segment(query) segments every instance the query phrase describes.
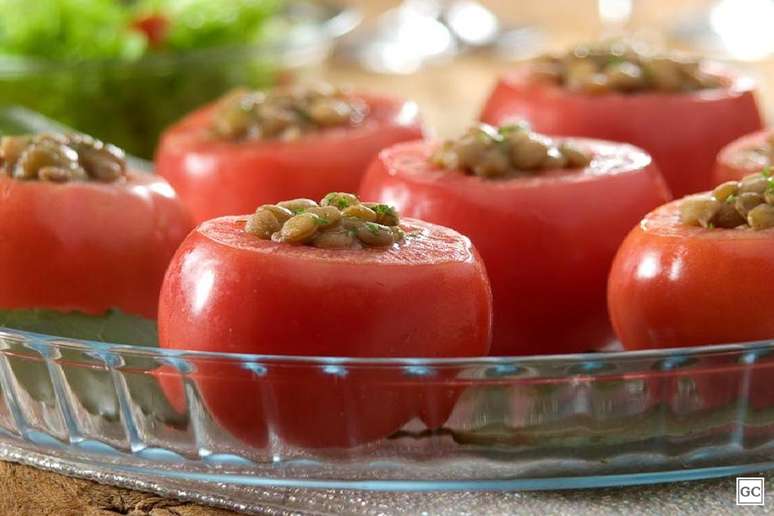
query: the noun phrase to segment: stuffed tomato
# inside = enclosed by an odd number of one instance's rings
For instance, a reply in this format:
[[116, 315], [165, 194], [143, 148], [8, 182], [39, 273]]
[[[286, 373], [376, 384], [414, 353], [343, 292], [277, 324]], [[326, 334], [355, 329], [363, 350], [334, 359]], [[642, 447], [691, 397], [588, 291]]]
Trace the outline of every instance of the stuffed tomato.
[[689, 197], [666, 205], [649, 214], [630, 234], [621, 247], [612, 268], [609, 283], [609, 301], [612, 324], [626, 349], [662, 348], [741, 342], [774, 338], [774, 321], [769, 310], [774, 298], [770, 283], [774, 268], [774, 180], [765, 172], [748, 175], [740, 181], [727, 181], [708, 193]]
[[153, 175], [127, 169], [122, 151], [86, 136], [41, 134], [33, 136], [3, 137], [0, 143], [0, 190], [3, 200], [0, 204], [0, 300], [0, 309], [46, 308], [61, 311], [77, 311], [93, 315], [101, 314], [112, 308], [151, 318], [156, 316], [160, 288], [165, 271], [177, 247], [192, 227], [189, 215], [166, 181]]
[[741, 136], [762, 129], [762, 122], [754, 95], [754, 85], [751, 80], [737, 76], [712, 64], [696, 60], [637, 52], [627, 46], [613, 45], [596, 47], [579, 47], [563, 56], [543, 58], [501, 78], [486, 103], [482, 115], [482, 121], [496, 124], [515, 119], [525, 119], [537, 130], [552, 134], [578, 136], [624, 142], [638, 146], [650, 152], [676, 197], [712, 188], [712, 173], [716, 155], [723, 146]]
[[[161, 347], [272, 355], [357, 357], [458, 357], [486, 355], [491, 335], [491, 293], [483, 264], [468, 239], [452, 230], [412, 219], [399, 220], [397, 212], [385, 204], [362, 203], [352, 194], [337, 193], [326, 196], [320, 204], [305, 198], [261, 207], [251, 217], [222, 217], [201, 224], [181, 246], [167, 274], [160, 299], [159, 332]], [[446, 419], [456, 396], [455, 390], [405, 378], [399, 367], [342, 367], [328, 375], [317, 366], [271, 365], [262, 377], [256, 379], [251, 371], [221, 363], [201, 363], [193, 375], [207, 408], [220, 425], [242, 441], [260, 448], [270, 432], [289, 444], [317, 448], [347, 447], [386, 437], [415, 416], [436, 427]], [[182, 391], [172, 377], [162, 380], [175, 404], [185, 403]]]
[[170, 182], [190, 209], [197, 222], [220, 216], [248, 213], [258, 205], [281, 199], [304, 197], [320, 198], [329, 191], [355, 191], [365, 170], [378, 151], [395, 143], [422, 138], [423, 133], [416, 104], [398, 99], [367, 95], [357, 95], [322, 85], [317, 87], [292, 86], [267, 93], [239, 91], [190, 115], [169, 129], [162, 137], [156, 157], [157, 171]]
[[744, 136], [724, 147], [718, 155], [715, 170], [715, 185], [728, 181], [737, 181], [749, 175], [770, 167], [774, 164], [774, 133], [768, 129]]
[[422, 142], [401, 144], [383, 151], [367, 173], [360, 195], [394, 205], [406, 215], [451, 227], [470, 237], [484, 260], [492, 284], [494, 303], [493, 355], [513, 355], [582, 352], [602, 347], [613, 337], [606, 311], [605, 288], [607, 274], [617, 247], [634, 224], [651, 209], [671, 198], [667, 188], [648, 154], [631, 146], [584, 139], [550, 139], [520, 126], [506, 126], [499, 129], [484, 125], [474, 128], [459, 140], [442, 143]]

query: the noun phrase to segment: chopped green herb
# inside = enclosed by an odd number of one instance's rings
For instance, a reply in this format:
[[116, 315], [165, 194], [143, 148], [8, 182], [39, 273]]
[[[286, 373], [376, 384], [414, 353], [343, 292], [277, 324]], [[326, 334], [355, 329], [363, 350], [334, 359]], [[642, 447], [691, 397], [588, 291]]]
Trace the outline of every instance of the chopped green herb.
[[370, 233], [375, 235], [379, 233], [379, 225], [371, 222], [367, 222], [365, 225], [368, 230]]
[[372, 210], [379, 215], [385, 215], [396, 216], [397, 214], [395, 208], [386, 204], [378, 204], [371, 207]]
[[736, 202], [737, 196], [733, 194], [727, 197], [725, 201], [728, 204], [732, 204]]
[[772, 172], [771, 167], [772, 166], [768, 165], [761, 171], [761, 175], [766, 178], [770, 178], [772, 176]]
[[529, 131], [530, 127], [529, 123], [525, 121], [521, 120], [520, 121], [500, 127], [498, 130], [499, 134], [504, 137], [517, 132], [522, 131]]
[[317, 217], [314, 222], [318, 225], [326, 225], [330, 224], [330, 223], [329, 219], [318, 216]]

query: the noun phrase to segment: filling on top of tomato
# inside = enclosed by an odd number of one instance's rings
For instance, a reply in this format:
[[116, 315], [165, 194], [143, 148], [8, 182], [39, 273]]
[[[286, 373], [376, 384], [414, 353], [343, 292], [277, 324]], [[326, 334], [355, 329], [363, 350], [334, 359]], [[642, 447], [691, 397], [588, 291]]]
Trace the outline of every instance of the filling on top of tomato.
[[88, 181], [113, 182], [126, 176], [127, 165], [123, 151], [115, 146], [105, 143], [86, 135], [72, 133], [67, 134], [41, 133], [33, 135], [5, 136], [0, 139], [0, 172], [5, 176], [21, 180], [35, 180], [61, 183], [71, 181]]
[[774, 178], [770, 169], [766, 168], [762, 172], [748, 175], [740, 181], [728, 181], [718, 186], [711, 192], [687, 197], [681, 201], [680, 208], [681, 220], [684, 224], [712, 228], [732, 228], [762, 230], [774, 227]]
[[506, 125], [498, 128], [485, 124], [480, 124], [471, 128], [461, 138], [445, 141], [430, 158], [434, 165], [451, 170], [460, 170], [467, 174], [488, 178], [516, 177], [534, 175], [546, 170], [585, 168], [591, 161], [590, 155], [567, 142], [530, 131], [526, 125], [520, 124]]
[[285, 201], [274, 204], [261, 206], [246, 220], [245, 231], [263, 239], [292, 244], [304, 244], [325, 249], [361, 249], [365, 247], [388, 247], [404, 239], [404, 232], [399, 226], [400, 220], [397, 211], [389, 205], [376, 203], [363, 203], [354, 195], [349, 193], [333, 192], [325, 196], [319, 204], [313, 200], [304, 198]]
[[761, 142], [739, 150], [737, 154], [733, 156], [733, 161], [742, 165], [746, 163], [758, 164], [762, 167], [774, 164], [774, 132], [772, 132]]
[[365, 102], [354, 97], [345, 90], [326, 84], [316, 85], [294, 85], [265, 92], [240, 89], [228, 94], [218, 102], [211, 124], [212, 133], [219, 138], [234, 140], [252, 140], [269, 139], [292, 140], [309, 133], [332, 127], [359, 125], [365, 118], [369, 109]]
[[594, 94], [602, 94], [610, 92], [633, 93], [653, 91], [674, 93], [681, 92], [689, 92], [720, 87], [723, 83], [722, 78], [707, 71], [703, 60], [674, 53], [658, 53], [646, 48], [620, 41], [610, 41], [587, 45], [579, 45], [562, 55], [548, 55], [537, 58], [534, 62], [534, 74], [555, 81], [570, 90]]

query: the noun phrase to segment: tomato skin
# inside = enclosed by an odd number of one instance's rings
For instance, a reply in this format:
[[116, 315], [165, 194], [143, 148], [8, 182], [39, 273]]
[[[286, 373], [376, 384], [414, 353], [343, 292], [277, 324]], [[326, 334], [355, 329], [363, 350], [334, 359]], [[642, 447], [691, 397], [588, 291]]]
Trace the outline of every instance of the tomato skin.
[[678, 200], [652, 212], [627, 237], [616, 256], [609, 279], [609, 304], [613, 326], [626, 349], [666, 348], [740, 342], [774, 338], [774, 322], [770, 310], [773, 294], [769, 283], [774, 271], [774, 230], [752, 231], [713, 229], [683, 226], [679, 221]]
[[761, 129], [763, 124], [754, 94], [754, 85], [747, 79], [729, 76], [730, 87], [691, 94], [672, 94], [650, 93], [631, 95], [613, 93], [599, 96], [573, 93], [557, 85], [531, 79], [528, 65], [501, 78], [485, 104], [481, 117], [483, 121], [497, 125], [509, 119], [520, 118], [528, 120], [534, 130], [551, 134], [577, 136], [630, 143], [644, 149], [652, 155], [676, 197], [713, 188], [712, 172], [716, 155], [723, 146], [741, 136]]
[[0, 264], [0, 309], [47, 308], [65, 311], [75, 310], [91, 314], [100, 314], [113, 307], [150, 318], [156, 317], [160, 289], [165, 270], [177, 247], [192, 227], [190, 217], [170, 186], [162, 179], [146, 173], [130, 171], [127, 182], [110, 183], [80, 182], [57, 184], [0, 177]]
[[197, 223], [224, 215], [235, 215], [252, 212], [257, 206], [281, 199], [304, 197], [319, 199], [331, 191], [356, 191], [365, 170], [378, 151], [395, 143], [423, 138], [423, 130], [415, 103], [385, 97], [361, 96], [369, 106], [369, 114], [364, 125], [354, 128], [334, 128], [290, 142], [273, 141], [244, 143], [213, 140], [206, 132], [215, 106], [207, 106], [193, 113], [166, 131], [162, 136], [156, 157], [157, 171], [170, 182], [190, 209]]
[[[612, 159], [614, 172], [580, 174], [569, 172], [532, 178], [497, 181], [464, 175], [457, 171], [443, 171], [427, 161], [436, 144], [423, 142], [400, 144], [382, 152], [365, 177], [360, 192], [361, 197], [375, 199], [392, 204], [403, 214], [451, 227], [470, 237], [486, 264], [494, 295], [494, 327], [492, 355], [544, 354], [582, 352], [601, 347], [612, 339], [612, 330], [607, 317], [605, 291], [607, 274], [617, 247], [634, 224], [649, 210], [671, 198], [658, 171], [646, 154], [630, 146], [587, 140], [575, 140], [581, 148], [588, 148], [607, 163]], [[632, 160], [624, 165], [623, 158]]]
[[[327, 251], [260, 240], [243, 232], [244, 217], [225, 217], [204, 223], [183, 242], [167, 273], [160, 300], [159, 333], [161, 347], [195, 350], [284, 355], [359, 357], [450, 357], [486, 355], [491, 337], [491, 293], [484, 266], [467, 239], [448, 229], [406, 219], [407, 229], [431, 233], [442, 245], [424, 243], [426, 237], [411, 237], [400, 250]], [[205, 403], [221, 425], [243, 441], [257, 447], [264, 446], [269, 429], [290, 444], [319, 448], [352, 446], [387, 436], [413, 417], [427, 414], [429, 400], [446, 393], [424, 391], [419, 383], [407, 381], [399, 368], [352, 368], [342, 371], [345, 380], [314, 367], [272, 366], [263, 378], [230, 363], [198, 364], [195, 377]], [[173, 387], [168, 389], [170, 397], [180, 396]]]
[[764, 145], [771, 136], [771, 130], [763, 130], [742, 137], [729, 144], [721, 150], [717, 157], [716, 165], [714, 173], [714, 184], [719, 184], [728, 181], [741, 179], [747, 175], [759, 172], [768, 164], [767, 160], [757, 159], [749, 159], [749, 157], [744, 155], [746, 150]]

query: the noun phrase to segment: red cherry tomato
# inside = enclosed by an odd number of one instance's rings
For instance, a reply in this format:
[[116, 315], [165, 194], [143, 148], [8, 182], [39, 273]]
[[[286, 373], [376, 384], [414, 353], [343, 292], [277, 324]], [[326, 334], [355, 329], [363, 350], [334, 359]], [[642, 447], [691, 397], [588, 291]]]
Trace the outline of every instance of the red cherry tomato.
[[212, 138], [208, 130], [214, 106], [206, 107], [188, 116], [163, 135], [156, 158], [157, 172], [168, 179], [192, 212], [197, 222], [224, 215], [235, 215], [251, 212], [259, 205], [282, 199], [305, 197], [317, 199], [332, 191], [355, 191], [369, 163], [381, 149], [399, 142], [420, 139], [423, 135], [416, 104], [391, 98], [363, 97], [371, 110], [363, 125], [352, 128], [333, 128], [289, 142], [272, 141], [240, 142], [219, 141]]
[[741, 179], [747, 175], [760, 172], [767, 166], [771, 164], [767, 154], [757, 152], [753, 150], [765, 147], [772, 134], [770, 130], [764, 130], [742, 137], [723, 148], [718, 155], [715, 170], [714, 184], [719, 184], [728, 181]]
[[163, 179], [142, 172], [130, 172], [127, 181], [114, 183], [74, 182], [63, 184], [17, 180], [0, 176], [0, 243], [0, 308], [48, 308], [66, 311], [74, 310], [99, 315], [112, 307], [151, 318], [156, 316], [159, 291], [166, 268], [178, 245], [192, 227], [190, 218], [172, 189]]
[[169, 22], [168, 18], [159, 14], [154, 15], [148, 15], [138, 19], [133, 23], [133, 27], [143, 33], [148, 40], [149, 44], [152, 48], [159, 48], [163, 46], [167, 36], [169, 28]]
[[499, 355], [539, 354], [581, 352], [601, 347], [613, 337], [606, 311], [605, 288], [607, 274], [617, 247], [634, 224], [649, 210], [670, 198], [667, 187], [648, 155], [632, 146], [588, 140], [573, 140], [580, 148], [587, 149], [595, 155], [591, 166], [582, 172], [556, 170], [537, 177], [506, 180], [490, 180], [437, 168], [428, 160], [437, 144], [420, 142], [397, 145], [382, 152], [365, 177], [360, 193], [362, 198], [376, 199], [392, 204], [403, 214], [451, 227], [470, 237], [484, 259], [492, 284], [494, 299], [494, 332], [492, 353]]
[[774, 269], [774, 230], [742, 230], [708, 229], [683, 225], [679, 219], [679, 208], [677, 200], [652, 212], [628, 236], [617, 254], [609, 279], [609, 304], [613, 326], [626, 349], [666, 348], [752, 341], [774, 337], [774, 322], [770, 310], [774, 295], [770, 282]]
[[666, 94], [660, 93], [587, 95], [571, 92], [555, 84], [530, 78], [529, 68], [526, 67], [501, 79], [487, 101], [481, 117], [483, 121], [496, 125], [515, 118], [528, 120], [534, 130], [551, 134], [579, 136], [631, 143], [644, 149], [652, 155], [676, 197], [713, 188], [712, 171], [716, 155], [724, 145], [743, 135], [762, 128], [762, 120], [754, 98], [752, 82], [746, 79], [728, 76], [729, 85], [725, 88], [685, 94]]
[[[401, 224], [409, 234], [404, 244], [389, 249], [329, 250], [284, 244], [259, 239], [243, 231], [245, 217], [225, 217], [203, 223], [183, 242], [167, 273], [160, 300], [159, 333], [161, 347], [243, 353], [307, 356], [373, 357], [456, 357], [486, 355], [491, 335], [491, 293], [482, 262], [468, 239], [449, 229], [408, 219]], [[194, 377], [204, 402], [221, 426], [245, 442], [260, 448], [270, 431], [290, 444], [319, 448], [350, 446], [388, 436], [416, 415], [437, 421], [429, 404], [448, 392], [422, 389], [423, 382], [405, 378], [400, 367], [302, 367], [291, 364], [266, 364], [266, 374], [217, 361], [198, 363]], [[161, 380], [174, 404], [182, 404], [180, 385], [170, 376]]]

